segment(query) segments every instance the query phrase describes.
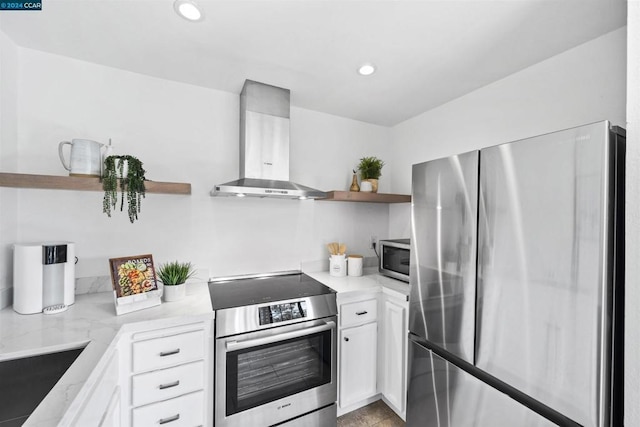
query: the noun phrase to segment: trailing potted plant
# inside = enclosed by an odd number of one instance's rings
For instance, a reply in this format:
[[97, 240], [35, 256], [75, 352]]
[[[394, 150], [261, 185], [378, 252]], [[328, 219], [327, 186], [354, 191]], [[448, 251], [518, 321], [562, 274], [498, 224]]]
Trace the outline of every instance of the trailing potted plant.
[[122, 211], [124, 203], [125, 193], [127, 198], [129, 219], [131, 223], [138, 219], [138, 214], [141, 210], [141, 199], [145, 197], [145, 171], [140, 160], [133, 156], [127, 155], [112, 155], [104, 159], [104, 170], [102, 180], [104, 192], [103, 205], [103, 212], [110, 217], [112, 210], [115, 210], [118, 200], [118, 181], [121, 194], [120, 203], [120, 211]]
[[189, 262], [182, 262], [175, 261], [164, 264], [161, 264], [157, 272], [157, 277], [163, 284], [163, 297], [166, 302], [177, 301], [183, 299], [185, 295], [186, 287], [185, 282], [195, 274], [194, 266]]
[[372, 192], [377, 192], [378, 186], [378, 180], [381, 175], [381, 170], [384, 165], [384, 161], [381, 160], [376, 157], [373, 156], [369, 157], [364, 157], [360, 159], [360, 162], [357, 167], [360, 172], [361, 178], [361, 182], [371, 182]]

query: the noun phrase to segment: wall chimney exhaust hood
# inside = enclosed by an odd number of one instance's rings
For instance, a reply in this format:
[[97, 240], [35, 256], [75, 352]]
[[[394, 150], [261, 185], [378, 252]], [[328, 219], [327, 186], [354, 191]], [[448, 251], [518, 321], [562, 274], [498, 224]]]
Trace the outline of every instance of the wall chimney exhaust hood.
[[289, 181], [289, 154], [290, 90], [252, 81], [246, 79], [240, 97], [240, 179], [215, 186], [211, 192], [211, 196], [238, 196], [269, 197], [295, 199], [314, 199], [327, 197], [324, 192]]

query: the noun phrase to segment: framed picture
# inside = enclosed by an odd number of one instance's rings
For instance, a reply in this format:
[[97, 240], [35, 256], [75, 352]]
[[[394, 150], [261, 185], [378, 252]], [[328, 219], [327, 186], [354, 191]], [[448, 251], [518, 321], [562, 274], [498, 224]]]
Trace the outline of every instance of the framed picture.
[[120, 298], [143, 294], [153, 291], [157, 291], [158, 287], [153, 259], [151, 253], [146, 255], [140, 255], [109, 259], [112, 284], [117, 298]]

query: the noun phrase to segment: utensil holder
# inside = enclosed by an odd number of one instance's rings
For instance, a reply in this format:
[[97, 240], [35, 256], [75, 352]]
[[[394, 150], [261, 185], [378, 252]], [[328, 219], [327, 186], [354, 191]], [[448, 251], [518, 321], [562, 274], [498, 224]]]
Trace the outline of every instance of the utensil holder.
[[342, 277], [346, 276], [347, 272], [346, 261], [346, 255], [331, 255], [329, 259], [329, 270], [330, 276], [338, 277]]

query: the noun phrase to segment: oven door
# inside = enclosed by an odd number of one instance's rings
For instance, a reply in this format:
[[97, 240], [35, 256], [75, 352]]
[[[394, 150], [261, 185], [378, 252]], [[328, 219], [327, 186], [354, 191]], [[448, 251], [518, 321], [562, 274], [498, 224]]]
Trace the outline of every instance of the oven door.
[[215, 426], [244, 426], [253, 425], [270, 426], [322, 408], [335, 402], [337, 397], [336, 334], [336, 316], [328, 318], [272, 328], [260, 331], [216, 339]]

